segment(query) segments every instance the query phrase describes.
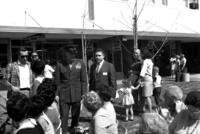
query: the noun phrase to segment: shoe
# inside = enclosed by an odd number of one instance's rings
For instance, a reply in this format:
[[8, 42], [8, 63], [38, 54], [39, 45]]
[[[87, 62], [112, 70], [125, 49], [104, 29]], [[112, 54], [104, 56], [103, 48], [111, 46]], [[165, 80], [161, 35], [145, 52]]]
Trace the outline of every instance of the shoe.
[[127, 122], [129, 121], [127, 116], [124, 121]]
[[128, 120], [133, 121], [134, 119], [134, 117], [132, 117]]

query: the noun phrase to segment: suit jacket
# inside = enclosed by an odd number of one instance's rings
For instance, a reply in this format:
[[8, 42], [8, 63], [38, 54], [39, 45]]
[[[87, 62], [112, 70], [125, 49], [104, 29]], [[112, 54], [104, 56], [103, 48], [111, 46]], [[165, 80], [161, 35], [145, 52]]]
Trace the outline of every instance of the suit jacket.
[[[104, 61], [98, 73], [96, 72], [96, 68], [97, 64], [96, 63], [91, 66], [90, 74], [89, 89], [92, 90], [96, 91], [97, 87], [102, 84], [112, 87], [116, 90], [116, 82], [115, 69], [113, 65], [113, 64], [110, 63], [106, 61]], [[115, 97], [115, 93], [114, 92], [113, 97]]]
[[56, 75], [55, 77], [58, 88], [58, 93], [60, 100], [61, 103], [65, 103], [78, 102], [81, 100], [81, 96], [87, 91], [87, 80], [86, 67], [82, 60], [76, 60], [74, 61], [73, 61], [71, 69], [70, 69], [69, 65], [66, 65], [66, 66], [61, 63], [57, 63], [56, 70]]
[[[6, 78], [8, 82], [14, 86], [19, 87], [20, 87], [20, 80], [19, 67], [21, 63], [19, 61], [15, 61], [17, 62], [10, 63], [7, 65], [6, 72]], [[30, 62], [25, 63], [28, 65], [30, 72], [30, 86], [32, 86], [33, 82], [33, 76], [32, 74]]]

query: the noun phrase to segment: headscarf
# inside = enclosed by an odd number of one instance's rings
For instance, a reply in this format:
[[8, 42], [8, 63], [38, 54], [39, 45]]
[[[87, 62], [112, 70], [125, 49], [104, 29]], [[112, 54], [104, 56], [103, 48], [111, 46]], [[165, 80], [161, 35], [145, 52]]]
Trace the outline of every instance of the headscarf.
[[181, 88], [177, 86], [171, 86], [166, 90], [165, 95], [166, 95], [170, 97], [172, 97], [176, 100], [182, 100], [183, 96], [183, 92]]

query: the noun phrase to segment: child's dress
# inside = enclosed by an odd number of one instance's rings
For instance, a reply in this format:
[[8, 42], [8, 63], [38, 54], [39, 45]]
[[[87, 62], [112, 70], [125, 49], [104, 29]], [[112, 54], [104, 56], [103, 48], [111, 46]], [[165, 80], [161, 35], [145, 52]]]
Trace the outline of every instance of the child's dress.
[[122, 91], [123, 94], [122, 105], [126, 106], [133, 105], [134, 104], [134, 100], [132, 94], [132, 88], [126, 87], [122, 88], [119, 90]]

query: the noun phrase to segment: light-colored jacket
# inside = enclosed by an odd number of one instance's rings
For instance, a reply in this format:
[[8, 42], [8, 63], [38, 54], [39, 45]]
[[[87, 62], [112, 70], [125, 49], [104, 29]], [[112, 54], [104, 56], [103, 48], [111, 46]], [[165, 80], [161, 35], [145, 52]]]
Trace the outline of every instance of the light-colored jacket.
[[[20, 87], [20, 81], [19, 70], [19, 66], [21, 65], [19, 61], [11, 63], [9, 63], [6, 68], [6, 76], [5, 76], [8, 82], [14, 86], [16, 87]], [[32, 74], [30, 62], [27, 62], [28, 66], [30, 70], [29, 73], [30, 71], [30, 87], [32, 86], [33, 80], [33, 76]]]

